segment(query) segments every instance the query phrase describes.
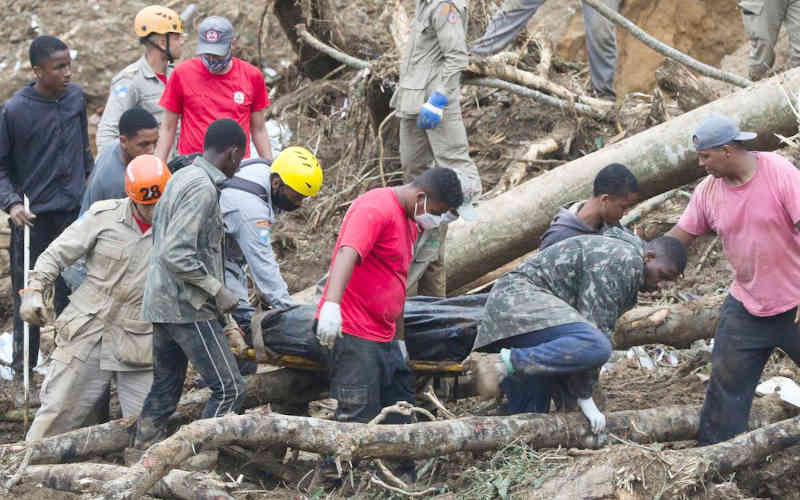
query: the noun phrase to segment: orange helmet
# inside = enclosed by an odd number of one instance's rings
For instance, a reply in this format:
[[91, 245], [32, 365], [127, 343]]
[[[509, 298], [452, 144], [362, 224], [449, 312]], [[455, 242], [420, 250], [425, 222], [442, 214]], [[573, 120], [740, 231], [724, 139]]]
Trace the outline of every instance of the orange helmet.
[[154, 204], [159, 200], [169, 179], [171, 174], [163, 161], [153, 155], [145, 154], [137, 157], [130, 162], [126, 168], [125, 181], [125, 189], [126, 193], [131, 200], [136, 203], [145, 205]]
[[182, 22], [178, 13], [171, 9], [163, 6], [152, 5], [141, 9], [134, 19], [134, 28], [137, 36], [141, 38], [146, 37], [153, 33], [165, 35], [169, 33], [183, 34]]

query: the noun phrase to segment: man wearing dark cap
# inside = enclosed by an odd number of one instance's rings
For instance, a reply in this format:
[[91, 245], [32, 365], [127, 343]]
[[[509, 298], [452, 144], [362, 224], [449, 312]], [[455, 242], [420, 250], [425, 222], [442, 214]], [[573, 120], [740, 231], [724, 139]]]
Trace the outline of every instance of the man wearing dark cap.
[[698, 236], [714, 231], [722, 241], [724, 253], [734, 270], [734, 280], [721, 310], [716, 332], [712, 358], [712, 374], [701, 417], [698, 445], [707, 445], [727, 440], [745, 431], [755, 389], [766, 362], [775, 348], [780, 347], [796, 364], [800, 359], [800, 333], [797, 326], [800, 295], [800, 173], [790, 161], [775, 153], [749, 151], [743, 143], [757, 137], [755, 133], [743, 132], [727, 117], [712, 114], [697, 128], [692, 137], [693, 148], [698, 152], [699, 163], [710, 175], [697, 186], [687, 208], [676, 226], [668, 233], [688, 245]]
[[[243, 129], [247, 137], [251, 136], [259, 157], [273, 159], [265, 123], [265, 110], [269, 104], [267, 88], [262, 74], [258, 69], [246, 62], [231, 56], [234, 33], [232, 24], [223, 17], [213, 16], [205, 19], [198, 28], [197, 56], [178, 65], [168, 80], [166, 87], [159, 103], [165, 110], [162, 120], [155, 155], [166, 162], [175, 137], [179, 118], [181, 122], [181, 132], [178, 144], [178, 152], [182, 155], [202, 152], [204, 135], [210, 124], [218, 119], [227, 118], [235, 120]], [[245, 158], [250, 156], [249, 140], [244, 152]]]

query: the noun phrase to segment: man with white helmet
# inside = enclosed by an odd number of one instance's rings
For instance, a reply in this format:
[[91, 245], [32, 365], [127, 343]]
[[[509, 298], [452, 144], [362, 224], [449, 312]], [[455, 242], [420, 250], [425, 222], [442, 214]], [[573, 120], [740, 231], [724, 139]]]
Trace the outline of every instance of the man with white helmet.
[[96, 144], [98, 153], [119, 137], [118, 123], [123, 113], [129, 109], [139, 107], [148, 111], [161, 123], [164, 109], [158, 104], [172, 71], [174, 61], [180, 57], [183, 40], [183, 30], [181, 18], [175, 11], [166, 7], [154, 5], [143, 8], [136, 16], [134, 22], [134, 30], [140, 42], [145, 48], [145, 53], [136, 61], [119, 72], [112, 80], [110, 93], [97, 130]]
[[138, 415], [153, 380], [152, 323], [139, 320], [146, 273], [153, 239], [150, 227], [155, 206], [171, 175], [165, 164], [152, 155], [140, 155], [126, 169], [125, 190], [129, 198], [99, 201], [55, 239], [39, 257], [30, 275], [28, 287], [20, 291], [22, 298], [20, 313], [24, 320], [35, 325], [44, 325], [51, 317], [42, 295], [50, 292], [61, 271], [81, 257], [86, 257], [88, 277], [70, 297], [70, 303], [54, 322], [56, 330], [56, 348], [41, 391], [41, 406], [26, 437], [28, 442], [72, 430], [80, 426], [106, 391], [111, 379], [115, 379], [124, 418]]
[[247, 276], [243, 268], [247, 264], [256, 289], [263, 301], [274, 308], [285, 308], [295, 305], [289, 294], [287, 286], [282, 276], [270, 242], [271, 227], [280, 213], [300, 208], [304, 199], [316, 195], [323, 182], [322, 170], [315, 156], [305, 148], [294, 146], [283, 150], [271, 165], [261, 159], [254, 159], [242, 163], [238, 172], [223, 184], [220, 199], [220, 207], [225, 225], [225, 266], [226, 284], [239, 299], [234, 317], [241, 327], [248, 331], [253, 309], [248, 300], [248, 285]]

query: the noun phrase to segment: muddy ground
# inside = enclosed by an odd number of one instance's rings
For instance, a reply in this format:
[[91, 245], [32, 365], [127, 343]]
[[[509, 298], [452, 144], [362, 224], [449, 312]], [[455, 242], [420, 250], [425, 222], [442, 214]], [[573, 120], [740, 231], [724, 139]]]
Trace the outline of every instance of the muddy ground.
[[[323, 82], [308, 80], [297, 70], [295, 54], [274, 14], [262, 2], [201, 0], [196, 21], [210, 14], [227, 15], [241, 32], [237, 55], [258, 66], [278, 70], [270, 114], [293, 129], [292, 144], [303, 144], [315, 150], [325, 170], [325, 186], [319, 196], [294, 213], [284, 216], [274, 228], [273, 241], [284, 276], [293, 292], [314, 284], [327, 268], [339, 223], [350, 201], [369, 188], [401, 181], [396, 145], [388, 141], [383, 154], [365, 106], [365, 76], [347, 68]], [[137, 58], [141, 50], [130, 33], [129, 19], [147, 2], [113, 0], [68, 2], [17, 0], [7, 5], [6, 22], [0, 28], [0, 68], [6, 73], [0, 83], [0, 99], [5, 99], [32, 77], [25, 58], [29, 40], [37, 33], [59, 34], [74, 51], [74, 81], [84, 86], [89, 97], [92, 134], [102, 110], [112, 75]], [[479, 167], [486, 192], [498, 194], [496, 187], [529, 144], [565, 128], [572, 132], [566, 146], [540, 161], [525, 163], [521, 181], [602, 147], [619, 134], [619, 124], [602, 123], [561, 113], [504, 92], [466, 87], [462, 104], [472, 154]], [[567, 450], [530, 450], [519, 444], [496, 454], [461, 454], [434, 460], [418, 484], [437, 488], [430, 498], [547, 498], [537, 488], [544, 479], [567, 470], [575, 459]], [[738, 14], [730, 1], [629, 0], [622, 12], [661, 39], [708, 63], [745, 75], [747, 47]], [[707, 343], [702, 342], [689, 351], [672, 351], [679, 361], [675, 367], [663, 362], [654, 370], [646, 370], [624, 355], [604, 370], [601, 380], [607, 411], [642, 409], [674, 404], [702, 404], [709, 370]], [[530, 34], [544, 33], [556, 47], [550, 78], [579, 92], [589, 87], [579, 0], [546, 3], [529, 25]], [[653, 294], [641, 294], [639, 304], [687, 301], [697, 296], [725, 293], [732, 277], [719, 243], [711, 235], [695, 241], [683, 281]], [[366, 59], [381, 57], [387, 68], [393, 60], [386, 28], [391, 18], [387, 5], [363, 0], [340, 0], [335, 3], [339, 39], [350, 39], [349, 52]], [[311, 489], [301, 479], [314, 465], [313, 457], [301, 456], [288, 480], [245, 470], [246, 480], [255, 486], [252, 492], [236, 494], [241, 498], [323, 498], [336, 495], [377, 498], [392, 496], [375, 485], [366, 486], [367, 473], [357, 474], [355, 490]], [[650, 102], [654, 86], [653, 72], [662, 58], [625, 34], [620, 36], [620, 69], [616, 84], [621, 103], [631, 99]], [[789, 481], [768, 483], [752, 470], [732, 484], [752, 497], [791, 498], [797, 494]], [[650, 237], [674, 225], [688, 200], [678, 195], [636, 225]], [[470, 40], [479, 36], [495, 3], [481, 0], [471, 2]], [[781, 375], [797, 378], [798, 369], [780, 353], [774, 354], [763, 376]], [[31, 485], [15, 487], [14, 496], [27, 499], [76, 497]], [[458, 415], [492, 412], [476, 399], [447, 404]], [[0, 422], [0, 443], [22, 440], [23, 430], [20, 422]], [[12, 384], [0, 381], [0, 414], [12, 407]], [[0, 250], [0, 288], [9, 288], [7, 254]], [[777, 70], [784, 67], [789, 54], [785, 33], [779, 42]], [[10, 327], [8, 294], [0, 297], [0, 322]], [[539, 60], [536, 47], [530, 47], [520, 65], [534, 66]], [[703, 79], [721, 96], [733, 90], [728, 85]], [[183, 56], [193, 55], [194, 43], [191, 35]], [[408, 13], [413, 7], [411, 0], [402, 0]], [[514, 46], [531, 45], [524, 36]], [[680, 114], [667, 95], [667, 107]], [[657, 359], [658, 345], [647, 349]], [[52, 350], [52, 341], [44, 343], [44, 351]], [[611, 454], [625, 445], [610, 445]], [[632, 97], [625, 94], [635, 91], [645, 94]], [[167, 2], [179, 11], [182, 4]], [[797, 477], [790, 467], [786, 477]], [[241, 471], [227, 468], [234, 476]]]

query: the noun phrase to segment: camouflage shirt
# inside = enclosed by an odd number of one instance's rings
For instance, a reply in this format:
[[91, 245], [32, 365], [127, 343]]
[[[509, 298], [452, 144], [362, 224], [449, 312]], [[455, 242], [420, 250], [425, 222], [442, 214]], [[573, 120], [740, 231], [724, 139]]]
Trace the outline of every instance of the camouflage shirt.
[[179, 170], [171, 177], [156, 207], [153, 222], [153, 245], [146, 282], [142, 310], [142, 319], [153, 322], [170, 323], [186, 323], [217, 318], [214, 297], [224, 283], [222, 249], [223, 224], [218, 201], [220, 187], [227, 177], [203, 157], [199, 155], [190, 166]]
[[601, 236], [594, 235], [578, 236], [563, 240], [535, 254], [516, 269], [500, 279], [491, 291], [485, 307], [484, 319], [480, 322], [473, 350], [503, 339], [569, 323], [586, 322], [593, 324], [611, 339], [616, 320], [636, 303], [638, 290], [644, 285], [644, 243], [640, 238], [621, 229], [611, 228]]

